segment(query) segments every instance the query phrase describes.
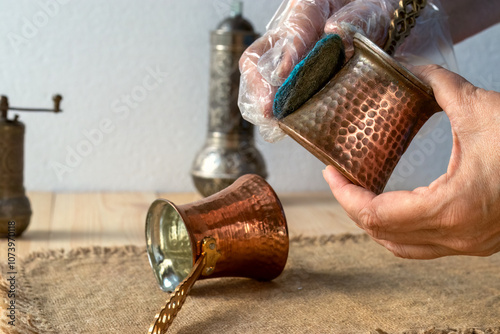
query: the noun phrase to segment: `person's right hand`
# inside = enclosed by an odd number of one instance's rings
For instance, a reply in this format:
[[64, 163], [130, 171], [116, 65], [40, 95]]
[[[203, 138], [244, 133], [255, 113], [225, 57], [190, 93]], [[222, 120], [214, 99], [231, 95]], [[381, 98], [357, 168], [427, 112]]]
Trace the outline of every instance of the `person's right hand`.
[[252, 123], [260, 126], [261, 133], [266, 140], [273, 141], [279, 138], [281, 134], [272, 113], [272, 106], [275, 94], [297, 63], [301, 61], [307, 53], [321, 37], [325, 33], [338, 34], [343, 40], [346, 51], [346, 60], [353, 54], [352, 39], [356, 32], [362, 33], [380, 46], [385, 42], [389, 25], [398, 1], [394, 0], [290, 0], [286, 6], [282, 5], [269, 25], [267, 32], [247, 49], [240, 60], [241, 81], [240, 86], [239, 106], [243, 117]]

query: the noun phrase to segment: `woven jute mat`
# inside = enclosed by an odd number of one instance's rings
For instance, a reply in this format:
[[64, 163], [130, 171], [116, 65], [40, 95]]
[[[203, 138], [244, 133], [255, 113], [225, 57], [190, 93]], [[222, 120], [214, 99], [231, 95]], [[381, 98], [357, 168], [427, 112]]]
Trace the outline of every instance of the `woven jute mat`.
[[[417, 261], [398, 259], [362, 234], [362, 236], [337, 236], [314, 239], [295, 239], [291, 241], [289, 259], [283, 275], [271, 282], [258, 282], [250, 279], [232, 278], [210, 279], [197, 282], [168, 333], [433, 333], [500, 333], [500, 254], [485, 258], [463, 257], [452, 257], [428, 261]], [[131, 247], [78, 249], [69, 252], [57, 251], [38, 252], [20, 261], [16, 284], [16, 314], [15, 327], [9, 324], [3, 309], [0, 329], [1, 333], [146, 333], [154, 317], [169, 296], [158, 288], [152, 273], [143, 247]], [[9, 301], [6, 268], [2, 268], [0, 298], [4, 303]]]

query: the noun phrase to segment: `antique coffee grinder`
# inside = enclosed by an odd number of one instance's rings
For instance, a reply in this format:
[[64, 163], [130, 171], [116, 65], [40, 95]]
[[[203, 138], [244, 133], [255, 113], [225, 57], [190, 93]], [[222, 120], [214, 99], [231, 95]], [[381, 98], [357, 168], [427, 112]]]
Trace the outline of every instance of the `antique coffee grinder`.
[[31, 215], [31, 209], [29, 200], [26, 195], [23, 183], [24, 151], [24, 137], [25, 125], [18, 120], [18, 114], [11, 119], [8, 118], [8, 111], [11, 110], [27, 112], [60, 112], [60, 102], [62, 98], [59, 94], [53, 97], [54, 105], [54, 109], [22, 108], [10, 107], [7, 96], [1, 96], [0, 105], [1, 116], [0, 123], [0, 237], [13, 236], [20, 236], [29, 224]]
[[195, 158], [191, 172], [195, 186], [202, 195], [209, 196], [227, 187], [242, 175], [250, 173], [257, 174], [265, 178], [267, 174], [263, 158], [255, 146], [254, 140], [253, 125], [243, 119], [237, 106], [240, 75], [238, 64], [241, 54], [258, 36], [249, 22], [242, 17], [242, 1], [233, 1], [231, 15], [220, 23], [216, 30], [211, 32], [211, 52], [208, 133], [206, 142]]

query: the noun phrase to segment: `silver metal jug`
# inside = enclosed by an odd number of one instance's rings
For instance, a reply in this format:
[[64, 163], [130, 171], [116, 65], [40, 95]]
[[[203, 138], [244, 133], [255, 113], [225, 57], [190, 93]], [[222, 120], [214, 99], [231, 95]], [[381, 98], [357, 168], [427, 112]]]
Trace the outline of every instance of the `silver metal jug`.
[[208, 133], [205, 144], [197, 154], [193, 163], [191, 173], [195, 186], [203, 196], [209, 196], [227, 187], [244, 174], [257, 174], [265, 178], [267, 174], [263, 157], [255, 146], [253, 125], [243, 119], [237, 106], [240, 75], [238, 63], [243, 51], [259, 36], [255, 32], [250, 22], [242, 17], [242, 1], [233, 1], [231, 15], [220, 23], [215, 31], [211, 31], [211, 52]]

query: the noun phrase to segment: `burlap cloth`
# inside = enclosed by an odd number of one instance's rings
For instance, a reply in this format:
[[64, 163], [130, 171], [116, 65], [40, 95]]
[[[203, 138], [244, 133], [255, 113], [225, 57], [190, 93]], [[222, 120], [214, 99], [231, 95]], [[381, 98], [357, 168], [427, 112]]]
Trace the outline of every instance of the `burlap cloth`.
[[[272, 282], [259, 282], [248, 279], [227, 278], [206, 280], [197, 282], [169, 332], [176, 333], [500, 333], [500, 254], [486, 258], [452, 257], [429, 261], [415, 261], [398, 259], [365, 236], [337, 236], [312, 240], [296, 239], [291, 241], [289, 259], [285, 270], [281, 276]], [[151, 272], [144, 247], [129, 247], [80, 249], [68, 252], [51, 251], [36, 253], [19, 262], [16, 301], [16, 327], [8, 325], [3, 311], [0, 330], [4, 333], [146, 333], [155, 314], [164, 303], [168, 295], [160, 291]], [[1, 294], [5, 295], [5, 276], [1, 281]]]

